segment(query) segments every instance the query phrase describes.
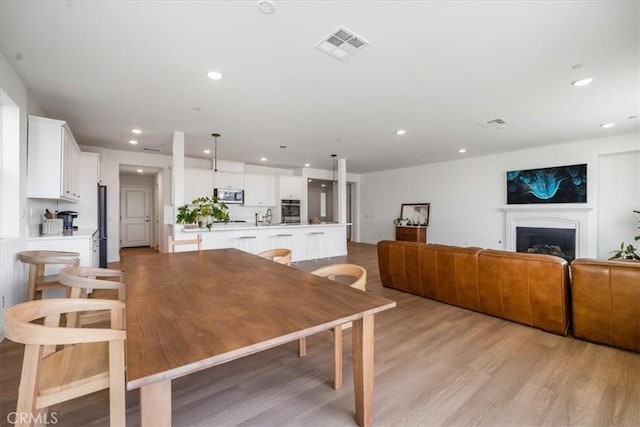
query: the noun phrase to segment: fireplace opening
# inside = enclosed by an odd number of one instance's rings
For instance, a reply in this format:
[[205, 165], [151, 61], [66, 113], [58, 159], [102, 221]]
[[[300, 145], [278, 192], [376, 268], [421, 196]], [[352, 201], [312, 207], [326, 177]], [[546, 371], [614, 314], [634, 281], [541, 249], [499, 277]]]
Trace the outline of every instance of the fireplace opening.
[[554, 228], [516, 227], [516, 251], [523, 253], [549, 254], [561, 257], [570, 263], [575, 259], [576, 229]]

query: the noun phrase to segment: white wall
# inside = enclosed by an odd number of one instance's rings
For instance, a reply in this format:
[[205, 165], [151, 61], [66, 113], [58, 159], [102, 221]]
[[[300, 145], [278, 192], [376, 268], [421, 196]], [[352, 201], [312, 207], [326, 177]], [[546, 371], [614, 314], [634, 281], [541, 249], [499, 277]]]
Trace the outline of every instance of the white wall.
[[[610, 251], [618, 249], [623, 241], [627, 244], [633, 244], [636, 248], [640, 247], [640, 242], [634, 242], [634, 236], [640, 234], [640, 215], [633, 212], [633, 210], [640, 210], [640, 150], [637, 151], [603, 155], [599, 157], [598, 196], [599, 205], [597, 210], [599, 227], [597, 233], [599, 237], [597, 244], [599, 257], [604, 258], [610, 256]], [[630, 197], [623, 196], [628, 193]], [[632, 197], [635, 192], [636, 197]]]
[[0, 295], [4, 303], [0, 305], [0, 339], [4, 338], [4, 318], [3, 314], [4, 308], [9, 307], [23, 301], [25, 293], [26, 271], [25, 267], [18, 259], [18, 253], [26, 249], [26, 232], [27, 228], [26, 217], [26, 154], [27, 132], [28, 95], [25, 85], [6, 60], [4, 56], [0, 53], [0, 88], [11, 100], [19, 110], [19, 152], [19, 181], [11, 184], [19, 188], [18, 206], [3, 206], [2, 209], [17, 209], [17, 215], [12, 215], [18, 218], [18, 235], [9, 239], [0, 239]]
[[[588, 163], [588, 203], [598, 207], [599, 160], [603, 155], [640, 150], [640, 142], [638, 133], [570, 143], [520, 151], [366, 174], [362, 175], [360, 181], [360, 242], [375, 243], [382, 239], [394, 239], [393, 219], [399, 215], [401, 203], [431, 202], [431, 213], [427, 241], [434, 243], [477, 246], [500, 249], [504, 248], [505, 218], [501, 209], [506, 203], [505, 173], [510, 170], [527, 169]], [[620, 186], [617, 197], [629, 200], [631, 205], [640, 206], [640, 196], [636, 186]], [[601, 222], [597, 227], [600, 235], [608, 235], [610, 226]], [[626, 162], [627, 168], [635, 167], [633, 162]], [[626, 171], [632, 175], [638, 171]], [[607, 257], [600, 252], [599, 257]]]

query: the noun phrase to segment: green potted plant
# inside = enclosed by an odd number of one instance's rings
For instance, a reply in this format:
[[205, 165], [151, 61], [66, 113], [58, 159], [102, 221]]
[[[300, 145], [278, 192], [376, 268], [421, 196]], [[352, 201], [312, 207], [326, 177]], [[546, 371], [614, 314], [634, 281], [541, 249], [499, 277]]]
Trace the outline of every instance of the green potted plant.
[[194, 226], [200, 228], [206, 227], [209, 231], [214, 223], [225, 223], [229, 222], [228, 207], [225, 203], [219, 202], [217, 198], [205, 196], [193, 200], [190, 204], [186, 204], [178, 207], [178, 213], [176, 217], [176, 223]]
[[[613, 259], [630, 260], [635, 260], [640, 261], [640, 256], [637, 252], [638, 249], [631, 244], [625, 245], [625, 242], [621, 242], [620, 249], [610, 252], [614, 255], [608, 259], [613, 260]], [[640, 240], [640, 233], [634, 237], [635, 242]], [[640, 214], [640, 210], [635, 210], [632, 212]], [[637, 228], [640, 229], [640, 227]]]

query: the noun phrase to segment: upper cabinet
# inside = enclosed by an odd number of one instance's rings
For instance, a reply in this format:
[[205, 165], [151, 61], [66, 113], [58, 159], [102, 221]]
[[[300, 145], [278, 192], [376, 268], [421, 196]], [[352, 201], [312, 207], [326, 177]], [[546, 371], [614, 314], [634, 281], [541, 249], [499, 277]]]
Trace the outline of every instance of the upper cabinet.
[[245, 175], [240, 173], [220, 172], [213, 172], [213, 180], [214, 188], [241, 189], [245, 189]]
[[262, 175], [244, 174], [244, 181], [245, 186], [244, 203], [245, 206], [266, 206], [268, 207], [275, 206], [275, 176], [271, 175]]
[[205, 196], [213, 196], [214, 180], [214, 171], [210, 169], [186, 168], [184, 170], [184, 203], [188, 204], [195, 199]]
[[294, 176], [279, 176], [279, 195], [280, 199], [292, 200], [302, 200], [302, 184], [303, 180], [302, 177]]
[[27, 198], [59, 199], [78, 202], [81, 196], [78, 188], [79, 180], [80, 150], [67, 123], [63, 121], [34, 116], [29, 116], [28, 127], [27, 182]]

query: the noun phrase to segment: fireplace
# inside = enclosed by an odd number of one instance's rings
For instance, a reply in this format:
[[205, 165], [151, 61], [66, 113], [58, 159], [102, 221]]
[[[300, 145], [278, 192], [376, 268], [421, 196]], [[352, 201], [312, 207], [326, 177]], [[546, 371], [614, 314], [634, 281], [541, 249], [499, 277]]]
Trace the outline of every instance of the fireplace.
[[526, 227], [516, 227], [516, 252], [528, 253], [549, 254], [561, 257], [568, 261], [569, 263], [575, 259], [576, 247], [576, 229], [560, 228]]
[[517, 252], [516, 242], [517, 228], [545, 228], [574, 230], [574, 251], [573, 258], [596, 258], [596, 238], [597, 232], [593, 216], [594, 212], [593, 206], [582, 204], [569, 204], [560, 206], [556, 204], [539, 204], [535, 205], [508, 205], [501, 208], [505, 213], [505, 250]]

